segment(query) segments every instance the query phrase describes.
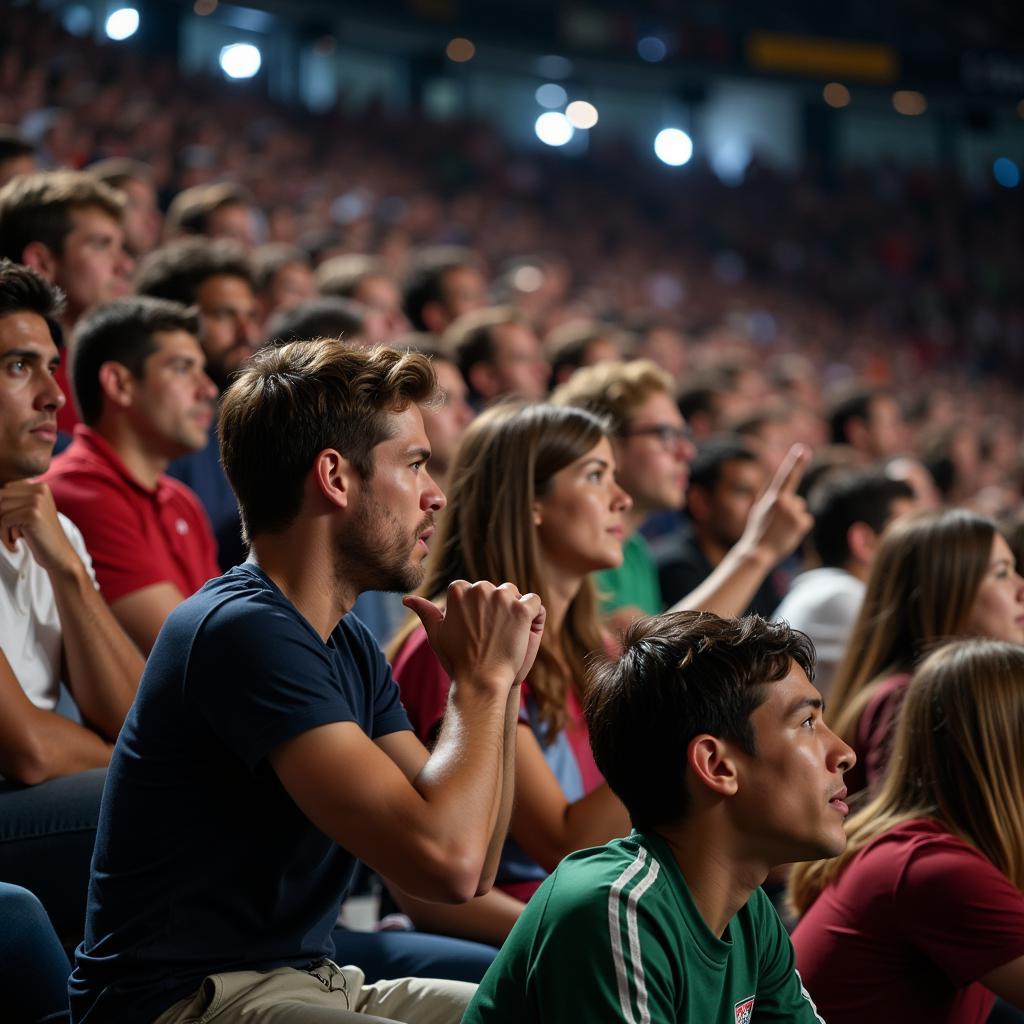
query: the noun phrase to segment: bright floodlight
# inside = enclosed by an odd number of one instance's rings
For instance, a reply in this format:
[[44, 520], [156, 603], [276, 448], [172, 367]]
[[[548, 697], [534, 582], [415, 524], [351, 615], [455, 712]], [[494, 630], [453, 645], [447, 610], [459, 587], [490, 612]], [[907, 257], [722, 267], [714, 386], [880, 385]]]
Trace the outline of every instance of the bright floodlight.
[[573, 126], [564, 114], [554, 111], [548, 111], [537, 118], [535, 125], [535, 133], [541, 141], [550, 146], [562, 146], [569, 142], [574, 134]]
[[140, 22], [140, 16], [137, 9], [130, 7], [122, 7], [112, 12], [108, 17], [105, 23], [105, 33], [111, 40], [120, 41], [127, 39], [137, 32]]
[[223, 47], [220, 53], [220, 65], [224, 73], [229, 77], [235, 79], [246, 79], [255, 76], [260, 69], [262, 60], [260, 51], [256, 46], [246, 43], [236, 43]]
[[693, 148], [692, 139], [683, 131], [676, 128], [666, 128], [659, 132], [655, 139], [654, 145], [655, 153], [660, 160], [671, 166], [681, 166], [688, 162], [692, 156]]

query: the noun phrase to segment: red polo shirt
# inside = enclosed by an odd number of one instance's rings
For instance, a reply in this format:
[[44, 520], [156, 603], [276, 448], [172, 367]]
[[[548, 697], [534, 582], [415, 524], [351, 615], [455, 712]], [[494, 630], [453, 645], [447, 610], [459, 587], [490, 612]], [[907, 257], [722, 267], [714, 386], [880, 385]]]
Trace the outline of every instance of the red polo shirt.
[[216, 558], [216, 544], [209, 521], [197, 497], [187, 486], [163, 474], [154, 489], [147, 488], [133, 477], [110, 445], [97, 432], [81, 424], [75, 427], [72, 444], [54, 459], [44, 479], [52, 490], [58, 509], [75, 523], [85, 538], [102, 594], [108, 603], [155, 583], [172, 582], [186, 598], [220, 572]]

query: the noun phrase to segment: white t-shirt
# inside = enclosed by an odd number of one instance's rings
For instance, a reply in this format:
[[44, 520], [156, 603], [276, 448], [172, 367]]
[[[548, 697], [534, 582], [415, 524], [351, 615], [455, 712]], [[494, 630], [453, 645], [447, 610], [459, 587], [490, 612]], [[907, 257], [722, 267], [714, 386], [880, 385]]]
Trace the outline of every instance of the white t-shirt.
[[814, 643], [817, 654], [815, 684], [824, 697], [827, 692], [839, 663], [845, 653], [849, 636], [861, 606], [866, 585], [846, 571], [838, 568], [822, 567], [805, 572], [796, 577], [787, 595], [773, 614], [774, 621], [787, 621], [790, 626], [807, 634]]
[[[12, 551], [0, 541], [0, 646], [21, 686], [34, 705], [45, 710], [53, 710], [58, 703], [62, 653], [62, 628], [48, 572], [36, 563], [25, 540], [20, 538]], [[95, 573], [81, 533], [69, 519], [58, 513], [62, 528], [95, 584]]]

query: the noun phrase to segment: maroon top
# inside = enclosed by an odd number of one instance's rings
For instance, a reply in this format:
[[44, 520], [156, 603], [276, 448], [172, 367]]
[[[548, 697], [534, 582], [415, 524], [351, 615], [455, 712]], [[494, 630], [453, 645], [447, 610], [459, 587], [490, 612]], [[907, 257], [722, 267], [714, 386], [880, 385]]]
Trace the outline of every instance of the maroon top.
[[1024, 895], [974, 847], [950, 834], [939, 821], [918, 818], [883, 833], [852, 858], [835, 882], [827, 886], [798, 924], [792, 936], [798, 970], [822, 1017], [831, 1024], [893, 1024], [916, 1021], [932, 1024], [984, 1024], [995, 999], [976, 979], [1024, 955]]
[[858, 722], [853, 745], [858, 760], [853, 769], [845, 774], [844, 780], [851, 795], [866, 788], [875, 788], [885, 773], [887, 767], [899, 711], [912, 676], [906, 673], [899, 673], [883, 680], [864, 709]]

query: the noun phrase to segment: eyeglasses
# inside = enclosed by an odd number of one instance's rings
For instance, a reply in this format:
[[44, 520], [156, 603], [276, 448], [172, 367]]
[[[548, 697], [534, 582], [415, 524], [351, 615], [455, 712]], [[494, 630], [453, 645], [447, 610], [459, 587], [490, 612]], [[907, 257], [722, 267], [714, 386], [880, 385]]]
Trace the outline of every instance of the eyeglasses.
[[654, 424], [647, 426], [632, 428], [625, 431], [623, 436], [627, 438], [637, 436], [650, 436], [656, 438], [661, 447], [667, 451], [672, 451], [682, 444], [692, 442], [692, 433], [689, 427], [670, 424]]

